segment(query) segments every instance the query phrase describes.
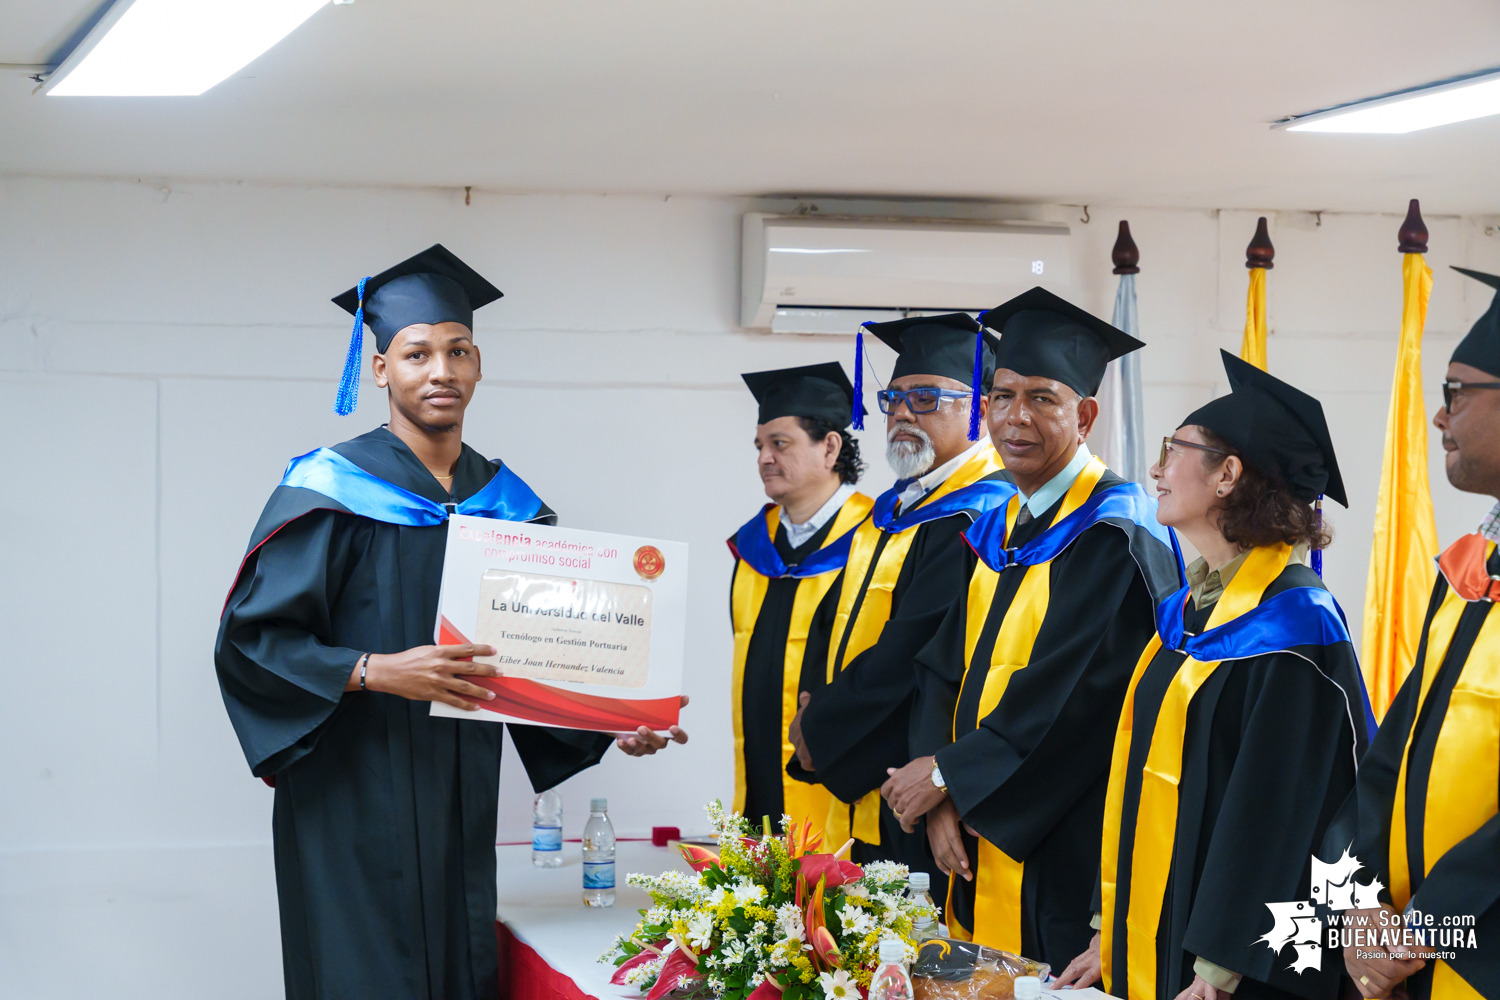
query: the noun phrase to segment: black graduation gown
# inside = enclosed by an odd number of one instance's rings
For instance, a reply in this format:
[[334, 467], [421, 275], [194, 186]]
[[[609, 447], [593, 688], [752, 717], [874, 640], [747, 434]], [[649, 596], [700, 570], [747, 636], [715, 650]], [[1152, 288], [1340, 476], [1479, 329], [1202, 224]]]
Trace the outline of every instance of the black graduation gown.
[[[744, 668], [741, 705], [746, 791], [743, 813], [756, 826], [764, 815], [779, 829], [784, 803], [782, 748], [786, 737], [782, 715], [786, 646], [793, 607], [801, 580], [792, 577], [770, 578], [749, 644]], [[837, 608], [839, 585], [837, 577], [815, 610], [803, 654], [798, 691], [818, 691], [825, 685], [828, 644]], [[783, 561], [790, 566], [798, 564], [823, 545], [836, 522], [835, 516], [799, 547], [791, 547], [784, 524], [779, 526], [773, 543]], [[734, 576], [743, 564], [736, 559]]]
[[[268, 502], [222, 616], [214, 655], [224, 701], [254, 775], [275, 775], [273, 826], [286, 993], [290, 1000], [492, 998], [497, 992], [495, 837], [503, 726], [429, 716], [430, 705], [376, 692], [343, 692], [351, 671], [363, 652], [392, 653], [432, 643], [447, 526], [401, 527], [356, 516], [309, 489], [279, 487]], [[496, 468], [465, 445], [449, 496], [398, 438], [383, 427], [333, 449], [369, 473], [440, 503], [464, 499], [488, 483]], [[606, 735], [514, 725], [510, 733], [535, 788], [549, 788], [600, 759], [610, 740]], [[535, 520], [556, 520], [545, 506]]]
[[[950, 607], [939, 631], [915, 658], [921, 685], [913, 731], [913, 756], [935, 755], [952, 799], [966, 823], [1015, 860], [1022, 861], [1022, 952], [1059, 970], [1088, 946], [1113, 730], [1133, 669], [1154, 631], [1154, 596], [1132, 551], [1132, 534], [1102, 522], [1087, 529], [1051, 563], [1048, 608], [1026, 668], [1013, 674], [999, 704], [983, 719], [977, 718], [984, 668], [977, 668], [978, 683], [964, 684], [967, 601], [962, 597]], [[989, 665], [1000, 627], [1025, 576], [1011, 568], [1001, 574], [971, 662]], [[951, 920], [973, 929], [975, 882], [953, 880]], [[1156, 542], [1161, 551], [1138, 554], [1154, 570], [1157, 589], [1176, 589], [1176, 556]], [[1066, 498], [1061, 498], [1041, 516], [1015, 528], [1007, 545], [1015, 548], [1035, 538], [1053, 523]], [[979, 839], [964, 831], [965, 850], [972, 868], [979, 855]], [[1105, 471], [1093, 493], [1121, 484], [1121, 478]]]
[[[802, 770], [795, 756], [786, 769], [795, 778], [822, 783], [844, 802], [852, 803], [882, 786], [888, 777], [887, 768], [903, 766], [916, 756], [908, 749], [912, 706], [917, 691], [913, 661], [956, 601], [961, 604], [977, 558], [962, 536], [974, 519], [965, 511], [912, 527], [916, 534], [892, 592], [891, 614], [876, 643], [848, 662], [829, 685], [809, 703], [802, 722], [804, 738], [817, 769], [813, 775]], [[933, 860], [923, 824], [906, 834], [882, 797], [880, 804], [880, 845], [855, 842], [854, 861], [893, 860], [930, 875], [935, 900], [946, 891], [947, 877]], [[871, 573], [891, 536], [883, 532], [871, 561]], [[867, 576], [853, 606], [856, 615], [869, 581]]]
[[[1319, 851], [1328, 827], [1354, 785], [1356, 757], [1365, 745], [1354, 727], [1364, 727], [1363, 702], [1350, 705], [1335, 678], [1362, 684], [1352, 645], [1346, 642], [1221, 662], [1190, 701], [1186, 717], [1173, 858], [1157, 933], [1157, 997], [1170, 1000], [1193, 982], [1196, 957], [1243, 976], [1235, 1000], [1290, 996], [1327, 1000], [1337, 997], [1342, 961], [1325, 953], [1321, 970], [1289, 971], [1290, 961], [1259, 940], [1275, 923], [1267, 903], [1310, 899], [1310, 857]], [[1113, 945], [1113, 983], [1122, 995], [1129, 975], [1126, 923], [1130, 885], [1130, 864], [1143, 770], [1161, 703], [1186, 654], [1163, 648], [1152, 659], [1136, 688], [1132, 739], [1122, 807]], [[1262, 593], [1262, 602], [1293, 587], [1324, 587], [1311, 568], [1293, 563]], [[1195, 610], [1190, 601], [1183, 616], [1186, 631], [1195, 635], [1205, 629], [1214, 605]]]
[[[1500, 997], [1500, 815], [1495, 816], [1440, 857], [1425, 877], [1424, 818], [1433, 754], [1455, 685], [1495, 604], [1474, 600], [1464, 608], [1412, 734], [1432, 622], [1449, 589], [1442, 573], [1438, 575], [1414, 666], [1403, 683], [1360, 766], [1357, 793], [1358, 827], [1353, 853], [1368, 867], [1358, 878], [1366, 882], [1373, 870], [1385, 888], [1391, 885], [1389, 858], [1390, 823], [1400, 767], [1408, 735], [1412, 733], [1406, 792], [1406, 826], [1408, 869], [1411, 879], [1411, 905], [1425, 914], [1475, 917], [1476, 948], [1455, 948], [1449, 966], [1485, 997]], [[1431, 996], [1434, 964], [1430, 963], [1405, 983], [1412, 1000], [1426, 1000]], [[1499, 549], [1486, 563], [1490, 575], [1500, 577]], [[1391, 903], [1388, 887], [1380, 895], [1387, 904]], [[1345, 844], [1325, 845], [1336, 852]]]

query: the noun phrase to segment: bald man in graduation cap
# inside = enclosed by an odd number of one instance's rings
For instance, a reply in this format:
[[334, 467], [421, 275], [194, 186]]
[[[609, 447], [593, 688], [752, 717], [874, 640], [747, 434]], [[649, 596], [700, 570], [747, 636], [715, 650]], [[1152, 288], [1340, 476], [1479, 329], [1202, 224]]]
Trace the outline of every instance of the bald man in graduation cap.
[[735, 559], [731, 588], [731, 615], [734, 637], [732, 700], [736, 782], [733, 808], [759, 826], [764, 819], [777, 826], [786, 814], [796, 829], [822, 835], [831, 800], [823, 786], [792, 780], [784, 771], [794, 752], [788, 733], [802, 693], [824, 686], [828, 643], [838, 595], [835, 585], [847, 559], [854, 529], [868, 516], [874, 501], [854, 487], [864, 467], [857, 442], [848, 429], [855, 402], [853, 388], [839, 364], [828, 363], [743, 374], [743, 379], [759, 405], [754, 439], [758, 472], [770, 500], [728, 542]]
[[[1500, 710], [1500, 614], [1492, 610], [1500, 596], [1500, 286], [1500, 276], [1454, 268], [1498, 291], [1488, 309], [1454, 351], [1443, 384], [1443, 404], [1432, 420], [1442, 435], [1448, 481], [1458, 490], [1498, 499], [1475, 533], [1463, 536], [1443, 552], [1415, 661], [1361, 764], [1357, 780], [1358, 831], [1352, 850], [1368, 868], [1357, 879], [1380, 878], [1382, 907], [1353, 913], [1379, 929], [1409, 910], [1428, 916], [1450, 935], [1436, 950], [1362, 945], [1344, 948], [1346, 967], [1361, 995], [1382, 998], [1402, 988], [1415, 1000], [1500, 997]], [[1348, 841], [1324, 844], [1336, 854]]]
[[[273, 832], [286, 994], [292, 1000], [339, 997], [441, 1000], [495, 997], [498, 990], [495, 835], [503, 727], [431, 716], [431, 701], [471, 710], [494, 694], [471, 680], [499, 672], [469, 658], [495, 652], [488, 645], [432, 645], [449, 512], [553, 525], [557, 517], [515, 473], [498, 461], [488, 461], [462, 441], [463, 415], [482, 373], [473, 337], [473, 310], [502, 297], [499, 290], [439, 244], [333, 299], [357, 318], [334, 410], [345, 416], [357, 405], [364, 324], [375, 334], [374, 378], [389, 394], [389, 422], [357, 438], [293, 459], [263, 512], [223, 610], [214, 654], [222, 695], [252, 772], [274, 784]], [[598, 761], [612, 740], [608, 734], [512, 725], [509, 732], [534, 788], [544, 791]], [[622, 750], [637, 756], [663, 747], [668, 738], [643, 730], [617, 737]]]
[[[907, 737], [915, 680], [911, 661], [965, 587], [974, 559], [960, 537], [964, 528], [1004, 496], [1000, 461], [991, 443], [978, 432], [995, 359], [989, 342], [975, 350], [977, 322], [965, 313], [954, 313], [866, 325], [868, 330], [898, 353], [889, 386], [876, 395], [887, 420], [887, 461], [900, 478], [876, 500], [871, 515], [855, 531], [840, 584], [826, 663], [825, 687], [799, 695], [805, 703], [788, 733], [798, 754], [787, 766], [792, 778], [825, 786], [833, 796], [825, 826], [828, 848], [836, 849], [852, 837], [854, 861], [895, 860], [942, 880], [920, 832], [905, 832], [878, 795], [889, 767], [900, 767], [910, 759]], [[857, 339], [854, 426], [863, 427], [859, 390], [864, 330]]]
[[1154, 631], [1154, 604], [1178, 588], [1182, 565], [1172, 535], [1154, 520], [1155, 502], [1092, 456], [1085, 443], [1099, 410], [1095, 395], [1109, 362], [1144, 345], [1042, 287], [1034, 289], [980, 316], [985, 327], [1000, 332], [988, 405], [988, 430], [1012, 484], [1004, 502], [968, 527], [963, 537], [980, 562], [932, 639], [916, 655], [919, 692], [912, 725], [912, 762], [892, 772], [881, 791], [908, 828], [924, 815], [933, 853], [950, 878], [946, 914], [950, 934], [1063, 967], [1087, 946], [1113, 724], [1135, 663]]

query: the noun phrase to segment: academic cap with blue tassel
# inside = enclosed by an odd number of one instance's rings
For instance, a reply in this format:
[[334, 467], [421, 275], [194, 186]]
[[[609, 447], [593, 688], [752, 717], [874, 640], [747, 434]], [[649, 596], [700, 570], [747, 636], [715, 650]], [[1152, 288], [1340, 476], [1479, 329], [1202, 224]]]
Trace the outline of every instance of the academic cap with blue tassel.
[[458, 322], [473, 331], [473, 311], [502, 297], [502, 292], [439, 243], [375, 276], [362, 279], [358, 285], [334, 297], [332, 301], [355, 317], [349, 348], [333, 411], [344, 417], [356, 408], [362, 362], [364, 325], [368, 324], [376, 339], [377, 352], [384, 353], [398, 333], [410, 325]]
[[[898, 353], [891, 379], [911, 375], [925, 375], [952, 379], [972, 388], [968, 439], [975, 442], [979, 437], [980, 400], [989, 390], [993, 378], [998, 339], [983, 330], [971, 315], [958, 313], [913, 317], [889, 322], [864, 324], [857, 339], [857, 372], [862, 372], [863, 332], [867, 330]], [[862, 378], [856, 375], [856, 391], [862, 390]]]

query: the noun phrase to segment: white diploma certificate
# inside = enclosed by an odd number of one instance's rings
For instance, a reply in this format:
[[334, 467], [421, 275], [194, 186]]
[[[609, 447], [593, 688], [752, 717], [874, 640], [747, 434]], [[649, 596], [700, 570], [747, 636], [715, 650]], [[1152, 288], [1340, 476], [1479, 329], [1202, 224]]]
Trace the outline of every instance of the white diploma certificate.
[[457, 515], [450, 519], [435, 636], [439, 644], [472, 642], [495, 647], [496, 654], [475, 659], [499, 667], [500, 677], [470, 679], [496, 693], [496, 699], [474, 701], [483, 711], [472, 713], [433, 702], [432, 715], [616, 732], [633, 730], [643, 725], [660, 732], [677, 722], [686, 618], [688, 547], [683, 543]]

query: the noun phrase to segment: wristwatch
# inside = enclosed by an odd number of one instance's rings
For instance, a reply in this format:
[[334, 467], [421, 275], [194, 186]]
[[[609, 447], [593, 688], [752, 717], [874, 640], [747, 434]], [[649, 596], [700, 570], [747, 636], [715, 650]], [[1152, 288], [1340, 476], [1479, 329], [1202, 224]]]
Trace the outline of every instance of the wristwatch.
[[947, 792], [946, 783], [936, 760], [934, 759], [931, 769], [930, 775], [933, 785], [940, 790]]

